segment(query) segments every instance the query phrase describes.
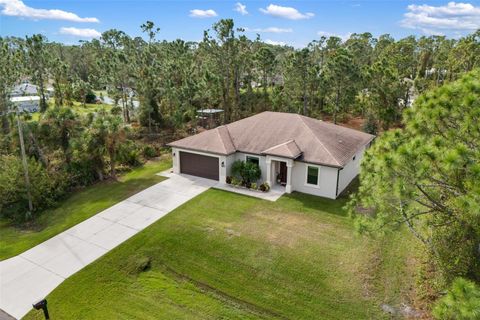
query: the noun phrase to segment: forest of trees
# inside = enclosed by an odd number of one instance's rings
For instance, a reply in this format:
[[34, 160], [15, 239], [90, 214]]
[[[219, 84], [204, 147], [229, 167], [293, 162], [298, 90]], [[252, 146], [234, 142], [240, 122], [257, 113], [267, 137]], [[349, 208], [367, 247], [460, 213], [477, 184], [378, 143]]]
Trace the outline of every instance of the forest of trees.
[[[131, 37], [119, 30], [105, 31], [100, 38], [71, 45], [50, 42], [40, 34], [24, 38], [0, 38], [0, 216], [19, 223], [30, 221], [70, 190], [109, 178], [115, 179], [119, 170], [127, 169], [159, 154], [159, 150], [168, 140], [196, 132], [197, 108], [223, 108], [222, 123], [228, 123], [266, 110], [298, 113], [342, 124], [353, 117], [361, 119], [364, 131], [382, 134], [366, 157], [360, 190], [350, 205], [376, 208], [377, 215], [372, 219], [357, 217], [360, 228], [405, 224], [424, 245], [449, 284], [459, 275], [479, 282], [478, 243], [479, 239], [478, 200], [478, 136], [468, 136], [478, 133], [478, 72], [468, 73], [480, 66], [480, 31], [458, 39], [450, 39], [443, 36], [411, 37], [396, 40], [389, 35], [374, 37], [369, 33], [355, 33], [345, 40], [335, 37], [321, 37], [301, 49], [267, 44], [259, 38], [251, 40], [230, 20], [221, 20], [207, 30], [201, 42], [159, 41], [160, 30], [151, 21], [141, 25], [143, 37]], [[26, 79], [39, 87], [40, 115], [16, 114], [9, 102], [12, 87]], [[80, 112], [72, 106], [90, 103], [94, 92], [102, 91], [115, 102], [111, 109], [94, 112]], [[26, 161], [22, 163], [20, 134], [23, 138]], [[53, 98], [47, 96], [47, 86], [54, 86]], [[413, 108], [410, 103], [420, 95]], [[136, 108], [133, 100], [140, 102]]]
[[[13, 38], [0, 39], [2, 51], [0, 82], [0, 110], [5, 111], [8, 93], [13, 84], [26, 77], [40, 87], [43, 113], [47, 107], [44, 93], [46, 84], [51, 82], [55, 90], [55, 105], [67, 107], [72, 100], [84, 100], [91, 89], [107, 88], [110, 97], [120, 102], [124, 122], [138, 121], [147, 130], [180, 129], [194, 118], [196, 109], [209, 107], [224, 108], [224, 121], [229, 122], [265, 110], [296, 112], [319, 118], [327, 117], [335, 122], [341, 121], [347, 116], [358, 115], [369, 120], [367, 130], [386, 129], [399, 123], [401, 111], [412, 98], [428, 89], [456, 79], [462, 74], [471, 70], [480, 64], [480, 31], [456, 40], [442, 36], [416, 37], [412, 36], [397, 40], [388, 35], [382, 35], [376, 38], [369, 33], [354, 33], [345, 41], [337, 37], [323, 37], [310, 43], [303, 49], [265, 44], [259, 37], [252, 41], [245, 36], [240, 28], [235, 28], [233, 20], [221, 20], [204, 33], [202, 42], [166, 41], [157, 40], [160, 30], [150, 21], [141, 26], [144, 36], [132, 38], [120, 30], [110, 30], [103, 33], [100, 39], [82, 42], [78, 45], [66, 45], [48, 42], [42, 35], [34, 35], [25, 39]], [[132, 89], [140, 103], [140, 109], [134, 111], [127, 100]], [[3, 130], [6, 134], [9, 129], [8, 120], [3, 116]]]

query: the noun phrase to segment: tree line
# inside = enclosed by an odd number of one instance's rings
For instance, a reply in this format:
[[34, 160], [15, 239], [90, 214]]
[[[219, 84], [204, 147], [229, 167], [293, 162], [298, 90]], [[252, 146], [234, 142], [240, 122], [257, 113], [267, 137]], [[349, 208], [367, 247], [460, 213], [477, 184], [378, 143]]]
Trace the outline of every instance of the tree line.
[[[163, 41], [158, 39], [160, 30], [150, 21], [141, 26], [144, 37], [131, 37], [121, 31], [113, 29], [104, 32], [100, 38], [71, 45], [48, 42], [43, 35], [35, 35], [24, 38], [0, 38], [2, 53], [0, 83], [0, 112], [6, 113], [8, 92], [13, 84], [26, 77], [39, 86], [42, 113], [47, 109], [45, 90], [46, 82], [51, 82], [54, 88], [55, 105], [64, 106], [74, 100], [85, 101], [91, 89], [107, 88], [108, 94], [122, 109], [122, 117], [125, 123], [136, 121], [149, 132], [167, 129], [182, 130], [195, 119], [197, 109], [209, 107], [223, 109], [226, 123], [266, 110], [293, 112], [340, 122], [349, 116], [360, 116], [367, 120], [364, 128], [370, 132], [387, 129], [400, 123], [401, 113], [418, 94], [447, 82], [452, 81], [480, 64], [480, 31], [458, 39], [449, 39], [444, 36], [415, 37], [411, 36], [397, 40], [386, 34], [375, 38], [369, 33], [354, 33], [344, 41], [338, 37], [322, 37], [309, 43], [305, 48], [297, 49], [287, 46], [274, 46], [262, 42], [259, 36], [253, 40], [244, 35], [244, 29], [235, 27], [233, 20], [227, 19], [214, 23], [211, 29], [205, 31], [201, 42]], [[141, 105], [137, 111], [129, 101], [133, 92]], [[2, 122], [4, 132], [8, 132], [8, 121], [4, 115]]]

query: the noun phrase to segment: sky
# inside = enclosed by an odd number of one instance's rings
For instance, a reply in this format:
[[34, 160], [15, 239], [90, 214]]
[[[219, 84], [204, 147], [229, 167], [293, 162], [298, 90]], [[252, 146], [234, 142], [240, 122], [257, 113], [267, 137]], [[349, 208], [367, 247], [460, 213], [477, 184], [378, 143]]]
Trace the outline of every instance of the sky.
[[214, 1], [160, 0], [30, 0], [0, 0], [0, 36], [16, 36], [21, 37], [38, 33], [45, 35], [49, 40], [68, 44], [99, 37], [102, 32], [111, 29], [121, 30], [132, 36], [142, 36], [140, 25], [148, 20], [154, 22], [160, 28], [159, 39], [173, 40], [178, 38], [189, 41], [200, 41], [203, 36], [203, 31], [210, 28], [216, 21], [226, 18], [234, 18], [235, 26], [244, 28], [247, 36], [253, 39], [259, 33], [262, 40], [274, 44], [285, 44], [300, 48], [321, 37], [334, 35], [345, 39], [352, 33], [370, 32], [375, 36], [389, 34], [397, 39], [410, 35], [444, 35], [455, 38], [471, 33], [480, 28], [480, 0], [464, 2], [401, 0], [344, 0], [244, 1], [218, 0]]

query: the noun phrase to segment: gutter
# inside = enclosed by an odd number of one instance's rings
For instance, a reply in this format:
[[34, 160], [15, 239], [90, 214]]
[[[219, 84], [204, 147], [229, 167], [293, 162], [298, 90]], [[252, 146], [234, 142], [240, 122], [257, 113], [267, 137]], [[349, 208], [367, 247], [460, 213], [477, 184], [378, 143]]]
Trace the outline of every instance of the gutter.
[[203, 149], [197, 149], [184, 147], [171, 144], [167, 144], [165, 145], [172, 148], [176, 148], [186, 150], [194, 151], [198, 152], [214, 154], [215, 155], [228, 156], [235, 153], [236, 152], [228, 153], [222, 153], [210, 151]]

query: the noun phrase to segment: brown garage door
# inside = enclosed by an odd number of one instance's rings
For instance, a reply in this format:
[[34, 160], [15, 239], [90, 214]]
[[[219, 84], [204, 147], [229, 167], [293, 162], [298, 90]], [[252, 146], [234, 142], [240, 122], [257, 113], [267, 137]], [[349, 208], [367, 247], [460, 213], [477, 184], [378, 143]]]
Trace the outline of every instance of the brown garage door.
[[191, 153], [185, 152], [180, 152], [180, 172], [187, 174], [206, 178], [215, 180], [219, 180], [219, 169], [218, 158]]

